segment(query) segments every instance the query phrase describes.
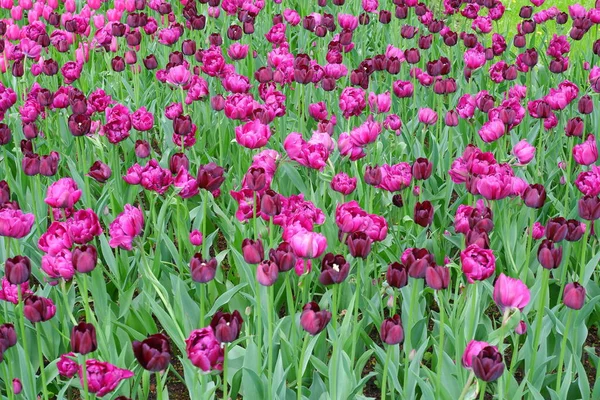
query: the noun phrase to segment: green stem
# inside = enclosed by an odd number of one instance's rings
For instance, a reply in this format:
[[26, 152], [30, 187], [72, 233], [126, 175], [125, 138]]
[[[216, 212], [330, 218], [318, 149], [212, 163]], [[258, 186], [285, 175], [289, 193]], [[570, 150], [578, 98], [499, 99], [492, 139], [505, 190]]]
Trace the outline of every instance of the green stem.
[[86, 400], [89, 398], [89, 387], [87, 377], [87, 369], [86, 356], [82, 356], [82, 364], [81, 362], [82, 368], [82, 380], [83, 384], [81, 385], [83, 386], [84, 398]]
[[355, 359], [356, 351], [358, 336], [358, 323], [359, 325], [358, 318], [359, 306], [360, 294], [362, 271], [364, 268], [364, 260], [362, 260], [357, 264], [356, 279], [356, 283], [354, 295], [354, 309], [353, 313], [354, 323], [354, 328], [352, 331], [352, 336], [351, 365], [353, 365]]
[[297, 386], [297, 400], [302, 400], [302, 382], [303, 370], [302, 372], [303, 366], [305, 353], [308, 345], [310, 334], [306, 333], [303, 340], [303, 344], [302, 349], [300, 355], [297, 371], [296, 388]]
[[463, 389], [459, 397], [459, 400], [464, 400], [467, 393], [475, 377], [474, 373], [471, 371], [469, 376]]
[[440, 315], [439, 324], [439, 342], [437, 362], [437, 375], [436, 396], [437, 400], [442, 398], [441, 391], [442, 387], [441, 382], [442, 368], [443, 364], [444, 346], [445, 324], [445, 320], [444, 299], [438, 297], [436, 292], [436, 300], [438, 304], [439, 308], [439, 317]]
[[533, 226], [535, 222], [535, 214], [534, 210], [527, 208], [527, 213], [528, 211], [530, 217], [529, 220], [529, 227], [527, 231], [528, 232], [526, 242], [525, 263], [521, 267], [519, 274], [520, 279], [526, 282], [527, 275], [529, 268], [532, 242]]
[[575, 311], [570, 309], [566, 311], [568, 314], [566, 327], [563, 333], [563, 337], [561, 343], [561, 347], [557, 371], [556, 390], [555, 388], [556, 393], [560, 393], [561, 386], [561, 382], [564, 359], [566, 351], [567, 340], [572, 326]]
[[485, 396], [485, 394], [487, 386], [487, 382], [485, 381], [483, 381], [482, 384], [479, 397], [479, 400], [484, 400]]
[[168, 368], [164, 373], [165, 376], [162, 376], [160, 372], [156, 372], [156, 377], [157, 387], [156, 392], [157, 390], [157, 400], [161, 400], [163, 399], [163, 395], [164, 387], [166, 379], [165, 378], [168, 370]]
[[[514, 376], [513, 372], [517, 363], [518, 357], [518, 353], [519, 349], [518, 346], [519, 342], [518, 339], [518, 335], [515, 333], [512, 334], [513, 340], [513, 354], [511, 359], [511, 363], [509, 369], [509, 376]], [[509, 386], [509, 379], [505, 379], [505, 392], [508, 392]]]
[[[264, 343], [263, 333], [262, 318], [262, 309], [261, 290], [261, 286], [257, 279], [255, 283], [256, 289], [256, 318], [255, 322], [256, 326], [256, 343], [259, 348], [262, 348], [262, 344]], [[262, 371], [263, 366], [262, 361], [262, 351], [259, 351], [257, 359], [258, 367], [258, 372]]]
[[404, 376], [403, 387], [406, 387], [408, 382], [408, 376], [410, 361], [410, 354], [412, 350], [412, 338], [411, 331], [410, 327], [414, 326], [414, 319], [415, 309], [417, 301], [417, 296], [419, 292], [418, 281], [417, 279], [412, 279], [410, 283], [411, 283], [411, 294], [409, 306], [408, 327], [409, 327], [406, 331], [406, 339], [404, 342], [405, 359], [404, 368]]
[[223, 367], [222, 384], [223, 400], [228, 400], [228, 386], [227, 379], [228, 357], [228, 345], [226, 342], [224, 345], [224, 356]]
[[535, 371], [535, 364], [538, 352], [538, 348], [540, 337], [543, 317], [543, 313], [544, 309], [549, 282], [550, 270], [543, 267], [542, 275], [542, 279], [537, 310], [536, 317], [536, 327], [534, 335], [534, 339], [532, 351], [532, 356], [528, 374], [528, 380], [533, 383], [533, 375]]
[[86, 321], [92, 322], [96, 321], [89, 305], [89, 301], [87, 283], [87, 274], [81, 274], [77, 277], [80, 279], [81, 287], [81, 294], [86, 316]]
[[579, 265], [580, 263], [579, 283], [583, 285], [583, 279], [585, 274], [586, 262], [585, 264], [586, 258], [586, 253], [588, 245], [588, 240], [594, 221], [588, 221], [590, 222], [586, 228], [585, 232], [582, 239], [582, 247], [580, 261]]
[[272, 398], [273, 394], [272, 392], [273, 382], [273, 345], [274, 339], [273, 328], [274, 312], [275, 312], [273, 304], [274, 296], [274, 290], [273, 286], [268, 286], [268, 307], [267, 311], [268, 315], [268, 356], [268, 372], [269, 386], [268, 388], [269, 398]]
[[9, 372], [8, 361], [5, 356], [4, 361], [5, 378], [4, 378], [6, 389], [8, 396], [9, 400], [12, 400], [14, 395], [13, 390], [11, 377], [14, 376]]
[[391, 356], [391, 352], [390, 347], [392, 347], [388, 345], [386, 349], [386, 357], [383, 372], [383, 374], [381, 386], [381, 400], [385, 400], [386, 399], [387, 389], [387, 379], [390, 360]]
[[38, 328], [34, 330], [36, 330], [38, 354], [40, 366], [40, 373], [42, 386], [43, 398], [46, 400], [50, 399], [49, 398], [46, 380], [45, 372], [44, 359], [42, 349], [42, 345], [41, 330], [42, 329]]
[[205, 291], [205, 287], [203, 283], [199, 283], [197, 284], [199, 295], [200, 307], [200, 311], [199, 326], [202, 327], [204, 326], [205, 316], [205, 298], [206, 296]]

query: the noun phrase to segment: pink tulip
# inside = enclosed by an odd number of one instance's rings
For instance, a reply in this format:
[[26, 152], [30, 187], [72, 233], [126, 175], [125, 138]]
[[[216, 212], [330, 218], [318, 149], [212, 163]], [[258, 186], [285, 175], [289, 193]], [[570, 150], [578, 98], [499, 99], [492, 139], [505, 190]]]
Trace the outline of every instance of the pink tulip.
[[490, 344], [486, 342], [480, 341], [471, 340], [466, 347], [462, 357], [462, 366], [470, 370], [472, 366], [472, 361], [474, 357], [476, 357], [483, 348], [490, 346]]
[[258, 119], [247, 123], [241, 126], [236, 127], [235, 132], [237, 142], [241, 145], [247, 148], [252, 149], [260, 148], [265, 146], [271, 136], [271, 131], [268, 125], [264, 125]]
[[483, 249], [473, 243], [460, 253], [461, 259], [462, 269], [469, 283], [473, 283], [476, 281], [484, 280], [490, 277], [495, 271], [495, 267], [496, 261], [492, 250], [488, 249]]
[[44, 201], [52, 207], [59, 208], [71, 208], [80, 199], [82, 192], [78, 188], [76, 182], [71, 178], [62, 178], [49, 186], [48, 188], [46, 197]]
[[[93, 359], [88, 359], [86, 362], [86, 368], [87, 386], [90, 393], [94, 393], [96, 396], [101, 397], [113, 391], [117, 388], [121, 381], [130, 378], [134, 376], [133, 372], [129, 370], [119, 368], [107, 362], [104, 362]], [[84, 385], [82, 368], [80, 365], [78, 371], [81, 387]]]
[[528, 287], [521, 281], [519, 279], [511, 278], [501, 273], [497, 279], [494, 286], [493, 296], [494, 300], [503, 314], [508, 309], [518, 309], [522, 311], [524, 307], [526, 307], [530, 299], [530, 293]]
[[140, 234], [144, 225], [144, 218], [142, 210], [129, 204], [126, 204], [122, 213], [118, 215], [116, 219], [110, 224], [109, 233], [111, 238], [109, 243], [112, 248], [120, 247], [126, 250], [131, 250], [133, 239]]
[[433, 110], [429, 108], [421, 108], [418, 112], [418, 118], [420, 122], [426, 125], [433, 125], [437, 122], [438, 118], [438, 117], [437, 113]]
[[594, 163], [598, 160], [598, 151], [595, 136], [590, 134], [587, 138], [585, 142], [574, 146], [572, 151], [574, 159], [578, 164], [583, 165], [590, 165]]
[[293, 235], [290, 241], [290, 244], [294, 252], [298, 257], [305, 258], [318, 258], [324, 251], [327, 246], [327, 239], [322, 235], [318, 233], [305, 230], [302, 230]]
[[202, 234], [199, 230], [195, 229], [190, 232], [189, 239], [191, 244], [195, 246], [201, 246], [203, 241], [203, 236]]
[[0, 236], [10, 237], [18, 239], [28, 235], [31, 229], [35, 219], [34, 214], [26, 214], [19, 210], [15, 210], [8, 208], [2, 208], [0, 211]]

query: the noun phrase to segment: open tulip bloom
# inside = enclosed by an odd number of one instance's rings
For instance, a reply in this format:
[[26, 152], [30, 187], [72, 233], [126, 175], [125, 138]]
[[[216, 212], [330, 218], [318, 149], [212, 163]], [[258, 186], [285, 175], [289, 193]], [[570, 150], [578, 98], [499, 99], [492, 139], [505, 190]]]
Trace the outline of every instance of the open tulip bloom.
[[390, 0], [185, 0], [0, 0], [0, 353], [0, 388], [4, 399], [98, 398], [295, 399], [600, 399], [598, 376], [600, 169], [597, 130], [600, 84], [600, 0]]

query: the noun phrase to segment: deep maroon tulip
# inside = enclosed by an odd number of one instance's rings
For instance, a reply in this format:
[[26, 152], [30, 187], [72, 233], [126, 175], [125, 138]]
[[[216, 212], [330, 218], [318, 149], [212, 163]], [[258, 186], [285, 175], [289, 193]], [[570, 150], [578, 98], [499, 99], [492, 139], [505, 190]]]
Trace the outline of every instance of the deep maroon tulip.
[[118, 56], [115, 56], [111, 61], [111, 65], [112, 69], [116, 72], [122, 72], [125, 68], [125, 61], [122, 57]]
[[173, 119], [173, 129], [175, 134], [182, 136], [188, 135], [192, 130], [192, 123], [190, 115], [184, 115], [182, 114]]
[[13, 324], [9, 323], [5, 323], [0, 326], [0, 360], [2, 359], [2, 355], [5, 351], [17, 344], [17, 337], [15, 329]]
[[538, 62], [538, 54], [536, 50], [537, 49], [530, 48], [532, 49], [527, 49], [523, 55], [523, 63], [529, 67], [529, 68], [533, 68]]
[[562, 260], [562, 247], [558, 246], [555, 247], [554, 243], [548, 239], [544, 239], [541, 243], [538, 249], [538, 260], [542, 266], [547, 269], [553, 269], [558, 268]]
[[368, 25], [370, 21], [370, 18], [368, 14], [366, 13], [361, 13], [359, 16], [359, 24], [365, 26], [363, 25]]
[[268, 188], [260, 197], [260, 209], [261, 213], [271, 217], [275, 216], [280, 214], [282, 210], [282, 198], [280, 194]]
[[590, 114], [593, 112], [594, 106], [592, 98], [588, 95], [583, 95], [580, 99], [578, 103], [578, 111], [582, 114]]
[[419, 50], [415, 48], [410, 48], [412, 49], [408, 49], [405, 53], [406, 62], [410, 64], [417, 64], [420, 60], [420, 55]]
[[402, 261], [406, 266], [408, 268], [409, 276], [415, 278], [425, 278], [426, 267], [435, 265], [433, 257], [427, 249], [423, 248], [410, 248], [405, 251], [402, 255]]
[[600, 198], [597, 196], [591, 196], [587, 195], [580, 199], [578, 203], [578, 208], [579, 216], [583, 219], [590, 221], [594, 221], [600, 218]]
[[39, 173], [44, 176], [53, 176], [57, 173], [58, 166], [60, 159], [59, 153], [52, 151], [50, 154], [41, 156], [40, 159], [40, 168]]
[[11, 194], [9, 185], [8, 184], [5, 180], [1, 180], [0, 183], [0, 206], [10, 201], [10, 194]]
[[11, 142], [12, 136], [10, 128], [6, 124], [2, 123], [0, 123], [0, 146], [5, 145]]
[[516, 79], [517, 78], [518, 70], [516, 66], [512, 65], [508, 67], [503, 71], [503, 78], [508, 81], [512, 81]]
[[389, 11], [385, 10], [381, 10], [379, 13], [379, 22], [383, 24], [389, 24], [391, 21], [391, 14]]
[[87, 175], [99, 182], [102, 183], [106, 182], [110, 177], [112, 172], [109, 166], [105, 164], [98, 160], [93, 163]]
[[413, 178], [417, 180], [426, 180], [431, 176], [433, 165], [427, 158], [417, 158], [412, 167]]
[[529, 34], [534, 32], [536, 28], [536, 24], [535, 21], [531, 20], [526, 20], [521, 23], [521, 28], [524, 34]]
[[73, 136], [82, 136], [87, 134], [90, 132], [91, 124], [91, 120], [89, 116], [84, 114], [73, 114], [69, 116], [68, 123], [68, 127], [70, 131]]
[[211, 106], [214, 111], [222, 111], [225, 107], [225, 98], [221, 95], [220, 94], [213, 96], [210, 100]]
[[281, 242], [276, 249], [269, 249], [269, 259], [275, 263], [278, 267], [279, 271], [284, 272], [288, 271], [295, 267], [297, 260], [297, 258], [291, 247], [289, 243], [285, 242]]
[[181, 168], [188, 170], [189, 166], [189, 160], [187, 156], [183, 153], [174, 153], [170, 158], [169, 163], [169, 167], [170, 171], [174, 174], [177, 174]]
[[242, 243], [242, 251], [244, 259], [247, 263], [252, 264], [257, 264], [261, 262], [264, 258], [264, 251], [261, 239], [256, 239], [256, 240], [245, 238]]
[[235, 341], [239, 336], [241, 329], [243, 320], [239, 312], [236, 310], [232, 313], [226, 313], [219, 311], [212, 317], [210, 324], [217, 340], [222, 343], [229, 343]]
[[132, 344], [134, 354], [137, 360], [143, 368], [149, 371], [156, 372], [163, 371], [169, 366], [171, 358], [171, 351], [169, 339], [166, 335], [159, 333], [149, 336], [141, 342], [137, 341], [133, 341]]
[[458, 126], [459, 121], [459, 117], [458, 113], [454, 110], [451, 110], [446, 113], [445, 119], [444, 121], [447, 126], [452, 126], [450, 127]]
[[574, 242], [580, 240], [585, 232], [586, 226], [582, 223], [574, 219], [569, 219], [567, 223], [568, 232], [565, 239], [570, 242]]
[[111, 30], [111, 34], [116, 37], [122, 37], [125, 35], [127, 27], [123, 24], [119, 22], [115, 22], [110, 26]]
[[124, 60], [127, 65], [132, 65], [137, 63], [137, 54], [135, 51], [131, 50], [124, 53]]
[[356, 258], [361, 258], [366, 259], [371, 251], [372, 240], [366, 233], [362, 232], [353, 232], [347, 237], [346, 242], [348, 246], [351, 255]]
[[476, 35], [472, 34], [466, 34], [462, 37], [464, 46], [468, 48], [474, 48], [479, 43]]
[[428, 266], [425, 275], [425, 279], [428, 286], [436, 290], [446, 289], [448, 287], [450, 279], [450, 272], [449, 268], [441, 266]]
[[12, 65], [12, 67], [11, 71], [13, 76], [17, 78], [23, 77], [24, 73], [24, 65], [22, 60], [15, 60]]
[[563, 296], [563, 302], [565, 306], [572, 309], [577, 310], [581, 309], [585, 303], [586, 293], [585, 287], [576, 282], [572, 282], [567, 284], [564, 289]]
[[382, 174], [379, 166], [370, 167], [372, 166], [367, 165], [365, 170], [364, 177], [365, 183], [366, 183], [372, 186], [378, 186], [381, 182], [382, 178]]
[[24, 307], [24, 315], [31, 323], [44, 322], [50, 319], [54, 316], [56, 312], [56, 308], [54, 304], [50, 299], [30, 294], [23, 299]]
[[419, 49], [423, 50], [427, 50], [431, 47], [432, 43], [433, 36], [431, 35], [423, 35], [419, 37], [418, 44]]
[[38, 154], [24, 154], [22, 161], [22, 168], [25, 175], [29, 176], [33, 176], [39, 174], [40, 170], [40, 159]]
[[581, 137], [583, 133], [584, 125], [583, 121], [580, 117], [576, 117], [568, 120], [566, 125], [565, 126], [565, 132], [566, 136], [570, 136]]
[[338, 284], [344, 281], [347, 277], [349, 272], [350, 266], [342, 255], [335, 255], [332, 253], [327, 253], [324, 257], [321, 263], [321, 272], [319, 276], [319, 281], [325, 286], [334, 284]]
[[545, 230], [545, 235], [547, 239], [555, 243], [562, 241], [566, 236], [568, 232], [568, 227], [566, 219], [562, 217], [556, 217], [551, 219], [546, 223]]
[[536, 209], [542, 208], [546, 200], [546, 192], [544, 186], [540, 184], [530, 184], [525, 190], [522, 195], [522, 198], [526, 206]]
[[231, 40], [236, 41], [241, 39], [243, 34], [242, 28], [238, 25], [235, 25], [235, 24], [230, 26], [227, 30], [227, 37]]
[[192, 40], [188, 39], [189, 40], [184, 40], [182, 43], [182, 52], [183, 54], [188, 56], [193, 55], [196, 53], [196, 42]]
[[514, 46], [518, 48], [522, 48], [526, 46], [526, 39], [524, 35], [520, 34], [514, 36], [513, 41]]
[[321, 310], [316, 302], [311, 302], [304, 305], [303, 310], [301, 314], [300, 321], [302, 327], [305, 331], [314, 336], [321, 332], [327, 325], [331, 319], [332, 315], [329, 311], [325, 310]]
[[555, 18], [557, 24], [562, 25], [566, 24], [568, 22], [569, 16], [566, 12], [561, 12], [556, 16], [556, 20]]
[[522, 6], [520, 10], [519, 15], [521, 18], [526, 19], [531, 18], [533, 11], [533, 7], [531, 6]]
[[414, 222], [423, 227], [427, 227], [432, 224], [434, 214], [434, 210], [432, 205], [430, 201], [426, 201], [422, 202], [416, 202], [414, 209]]
[[386, 274], [386, 280], [388, 284], [392, 287], [399, 289], [407, 285], [408, 272], [408, 268], [403, 264], [399, 262], [394, 262], [389, 265]]
[[155, 69], [158, 67], [158, 63], [155, 56], [152, 54], [150, 54], [142, 60], [144, 65], [146, 69], [151, 70]]
[[261, 191], [266, 185], [266, 177], [264, 168], [260, 167], [250, 167], [245, 177], [245, 182], [248, 188], [253, 191]]
[[97, 262], [97, 249], [92, 245], [83, 245], [75, 248], [72, 252], [72, 264], [75, 270], [80, 273], [88, 273], [94, 270], [96, 266]]
[[392, 196], [392, 202], [396, 207], [401, 208], [402, 208], [404, 204], [402, 196], [400, 193], [398, 193]]
[[18, 285], [28, 281], [31, 274], [31, 264], [29, 258], [25, 256], [18, 255], [12, 258], [8, 258], [5, 263], [5, 276], [9, 283], [13, 285]]
[[472, 360], [472, 370], [476, 377], [486, 382], [491, 382], [496, 380], [503, 374], [505, 366], [504, 365], [502, 355], [500, 354], [495, 346], [485, 346]]
[[212, 192], [218, 189], [225, 180], [224, 173], [224, 169], [212, 162], [205, 165], [201, 165], [199, 168], [197, 177], [198, 187]]
[[137, 158], [141, 158], [141, 159], [149, 157], [150, 153], [150, 144], [145, 140], [136, 140], [134, 147], [134, 151]]
[[44, 61], [42, 67], [42, 71], [45, 75], [50, 76], [51, 76], [55, 75], [58, 71], [58, 64], [55, 60], [51, 59], [49, 59]]
[[277, 280], [279, 272], [278, 268], [276, 263], [270, 260], [264, 260], [257, 265], [257, 279], [259, 283], [263, 286], [270, 286], [274, 285]]
[[79, 324], [73, 327], [71, 334], [71, 339], [70, 341], [71, 349], [74, 353], [78, 353], [82, 355], [85, 355], [94, 351], [97, 349], [97, 344], [95, 327], [91, 324], [83, 322], [80, 322]]
[[190, 268], [192, 280], [199, 283], [206, 283], [214, 279], [216, 273], [217, 265], [217, 261], [215, 258], [211, 258], [208, 260], [204, 260], [201, 253], [196, 253], [190, 261]]
[[382, 322], [380, 330], [380, 337], [383, 343], [390, 345], [395, 345], [403, 342], [404, 336], [404, 331], [402, 325], [401, 319], [399, 315], [395, 314], [394, 316], [386, 319]]

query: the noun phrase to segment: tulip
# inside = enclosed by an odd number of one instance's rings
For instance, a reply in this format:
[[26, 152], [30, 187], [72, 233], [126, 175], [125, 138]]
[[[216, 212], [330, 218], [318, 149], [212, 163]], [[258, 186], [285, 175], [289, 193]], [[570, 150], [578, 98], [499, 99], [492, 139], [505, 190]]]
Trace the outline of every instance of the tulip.
[[43, 322], [50, 320], [54, 316], [56, 312], [56, 308], [54, 304], [51, 299], [37, 296], [32, 294], [28, 294], [23, 300], [24, 306], [23, 312], [25, 317], [32, 323]]
[[331, 319], [332, 315], [329, 311], [325, 310], [321, 310], [316, 302], [310, 302], [305, 305], [301, 314], [300, 321], [302, 327], [305, 331], [314, 336], [321, 332], [324, 329]]
[[364, 178], [365, 183], [372, 186], [377, 186], [381, 183], [382, 177], [382, 173], [381, 169], [377, 166], [372, 167], [367, 165], [365, 169]]
[[388, 318], [383, 321], [380, 330], [380, 337], [383, 343], [390, 345], [395, 345], [403, 342], [404, 338], [404, 332], [399, 314], [396, 314], [392, 317]]
[[321, 234], [305, 230], [301, 230], [292, 236], [289, 243], [296, 255], [302, 258], [318, 258], [324, 251], [327, 246], [327, 239]]
[[136, 208], [129, 204], [126, 204], [122, 213], [118, 215], [116, 219], [110, 224], [109, 229], [110, 238], [109, 245], [114, 248], [120, 247], [126, 250], [131, 250], [133, 239], [140, 234], [144, 226], [144, 218], [143, 213], [140, 208]]
[[8, 258], [5, 263], [5, 276], [9, 283], [13, 285], [18, 285], [28, 281], [31, 274], [31, 266], [29, 258], [25, 256], [18, 255], [12, 258]]
[[260, 212], [266, 216], [273, 217], [280, 214], [282, 209], [282, 196], [271, 189], [267, 189], [260, 197]]
[[487, 342], [471, 340], [466, 347], [462, 357], [462, 364], [464, 368], [471, 369], [472, 365], [473, 358], [477, 356], [484, 347], [491, 346]]
[[518, 309], [522, 311], [527, 305], [530, 299], [530, 293], [528, 287], [521, 281], [519, 279], [511, 278], [501, 273], [494, 284], [493, 298], [496, 304], [500, 309], [503, 314], [508, 309]]
[[418, 112], [418, 116], [419, 122], [420, 122], [426, 125], [433, 125], [437, 122], [438, 118], [438, 117], [437, 113], [433, 110], [429, 108], [421, 108]]
[[[116, 389], [119, 384], [122, 380], [131, 378], [134, 375], [132, 371], [119, 368], [109, 363], [100, 361], [93, 359], [87, 359], [86, 364], [87, 384], [89, 392], [94, 394], [98, 397], [102, 397]], [[79, 379], [81, 387], [84, 387], [82, 368], [82, 366], [79, 366]]]
[[190, 262], [190, 268], [192, 280], [199, 283], [205, 283], [211, 281], [215, 277], [217, 265], [217, 260], [214, 258], [212, 258], [207, 261], [203, 259], [201, 253], [196, 253], [192, 258]]
[[250, 190], [258, 192], [264, 189], [266, 185], [266, 178], [265, 169], [261, 167], [250, 167], [244, 179], [245, 179], [246, 185]]
[[563, 292], [563, 302], [566, 307], [576, 310], [578, 310], [582, 308], [584, 304], [586, 296], [586, 292], [585, 287], [576, 282], [571, 282], [566, 285]]
[[59, 160], [60, 160], [60, 156], [57, 152], [53, 151], [48, 155], [44, 155], [40, 157], [40, 168], [39, 173], [44, 176], [54, 176], [57, 172]]
[[3, 323], [5, 324], [0, 325], [0, 362], [2, 358], [2, 353], [6, 352], [10, 348], [16, 345], [17, 341], [17, 336], [13, 324], [7, 323]]
[[13, 392], [16, 396], [17, 395], [21, 394], [23, 388], [20, 379], [16, 378], [13, 378], [12, 383]]
[[143, 140], [138, 140], [135, 142], [134, 151], [137, 158], [145, 158], [149, 157], [150, 153], [150, 145], [147, 141]]
[[426, 180], [431, 176], [433, 165], [428, 159], [424, 158], [418, 158], [415, 162], [412, 167], [412, 172], [414, 179], [419, 180]]
[[402, 264], [405, 264], [408, 271], [409, 276], [413, 278], [425, 278], [426, 272], [427, 267], [435, 264], [432, 256], [427, 249], [423, 248], [410, 248], [405, 250], [401, 257]]
[[189, 237], [190, 243], [195, 246], [201, 246], [203, 241], [203, 237], [202, 233], [199, 230], [195, 229], [190, 232]]
[[205, 165], [201, 165], [198, 170], [197, 178], [198, 186], [199, 188], [204, 189], [208, 191], [213, 192], [218, 189], [225, 180], [224, 173], [224, 169], [212, 162]]
[[274, 285], [277, 280], [279, 271], [276, 263], [272, 261], [268, 260], [264, 260], [258, 264], [257, 269], [257, 279], [260, 284], [264, 286], [270, 286]]
[[584, 233], [586, 229], [586, 225], [574, 219], [572, 219], [567, 221], [568, 232], [565, 239], [570, 242], [574, 242], [580, 240]]
[[321, 263], [321, 273], [319, 276], [319, 281], [326, 286], [343, 282], [347, 277], [349, 272], [350, 266], [342, 255], [335, 255], [332, 253], [327, 253], [324, 257]]
[[73, 267], [77, 272], [82, 273], [88, 273], [94, 270], [96, 266], [97, 262], [97, 251], [94, 245], [84, 245], [75, 248], [72, 252], [71, 260]]
[[512, 151], [515, 156], [518, 160], [520, 164], [525, 165], [527, 164], [534, 158], [536, 149], [530, 144], [526, 140], [522, 140], [513, 147]]
[[109, 166], [105, 164], [100, 161], [95, 161], [90, 168], [88, 175], [89, 176], [99, 182], [102, 183], [106, 182], [110, 177], [112, 172]]
[[542, 266], [547, 269], [553, 269], [558, 268], [562, 260], [562, 247], [558, 246], [556, 248], [551, 240], [545, 239], [541, 243], [538, 249], [538, 260]]
[[425, 273], [425, 279], [428, 286], [435, 290], [445, 289], [449, 286], [450, 280], [450, 272], [449, 268], [441, 266], [428, 266]]
[[224, 351], [219, 342], [216, 338], [211, 327], [198, 329], [191, 332], [189, 336], [186, 340], [186, 352], [189, 359], [193, 365], [205, 372], [209, 372], [214, 369], [218, 370], [222, 370], [224, 358]]
[[277, 265], [279, 271], [284, 272], [288, 271], [295, 267], [297, 262], [297, 259], [289, 243], [285, 242], [281, 242], [276, 249], [269, 249], [269, 259]]
[[366, 259], [371, 251], [372, 240], [366, 233], [362, 232], [352, 232], [347, 238], [346, 242], [348, 246], [351, 255], [356, 258], [361, 258]]
[[431, 224], [433, 220], [434, 212], [431, 202], [427, 201], [422, 202], [424, 203], [418, 202], [416, 203], [414, 209], [414, 222], [423, 227], [427, 227]]
[[71, 178], [62, 178], [49, 186], [47, 192], [46, 197], [44, 200], [49, 206], [57, 208], [72, 208], [81, 196], [82, 192], [78, 188], [76, 182]]
[[232, 313], [226, 313], [219, 311], [211, 318], [210, 327], [211, 327], [217, 340], [222, 343], [229, 343], [235, 341], [239, 336], [242, 326], [243, 320], [239, 312], [236, 310]]
[[94, 351], [97, 349], [96, 331], [93, 325], [85, 322], [81, 322], [77, 325], [72, 328], [70, 343], [72, 352], [82, 354], [80, 355], [85, 355]]
[[596, 144], [596, 140], [594, 135], [588, 135], [588, 136], [585, 142], [581, 144], [575, 145], [572, 150], [573, 156], [576, 162], [581, 165], [589, 165], [595, 163], [598, 159], [598, 150]]
[[15, 210], [8, 208], [0, 208], [0, 236], [10, 237], [18, 239], [28, 235], [30, 232], [35, 218], [33, 214], [26, 214], [17, 209]]
[[388, 284], [392, 287], [399, 289], [407, 285], [408, 272], [408, 268], [403, 264], [398, 262], [394, 262], [389, 265], [386, 274], [386, 280]]
[[133, 351], [136, 358], [143, 368], [149, 371], [156, 372], [165, 370], [169, 366], [171, 358], [171, 350], [169, 340], [167, 336], [160, 333], [149, 336], [141, 342], [136, 340], [132, 342]]
[[492, 250], [479, 248], [477, 245], [472, 244], [461, 252], [461, 259], [462, 269], [469, 283], [474, 283], [475, 281], [479, 281], [487, 279], [494, 273], [496, 261]]
[[600, 218], [600, 198], [597, 196], [586, 195], [578, 201], [578, 210], [579, 216], [583, 219], [590, 221], [594, 221]]
[[335, 191], [340, 193], [344, 195], [348, 195], [352, 193], [356, 188], [357, 178], [351, 178], [345, 173], [341, 172], [334, 176], [331, 182], [331, 188]]
[[257, 264], [261, 262], [264, 258], [264, 251], [261, 239], [254, 240], [246, 238], [242, 243], [242, 251], [244, 259], [247, 263], [252, 264]]
[[544, 230], [546, 238], [551, 241], [557, 243], [561, 241], [565, 238], [568, 233], [568, 227], [567, 222], [564, 218], [560, 217], [556, 217], [549, 220], [548, 221]]
[[526, 206], [537, 209], [541, 208], [544, 204], [546, 199], [546, 192], [544, 186], [540, 184], [530, 184], [525, 190], [522, 195], [523, 200]]

